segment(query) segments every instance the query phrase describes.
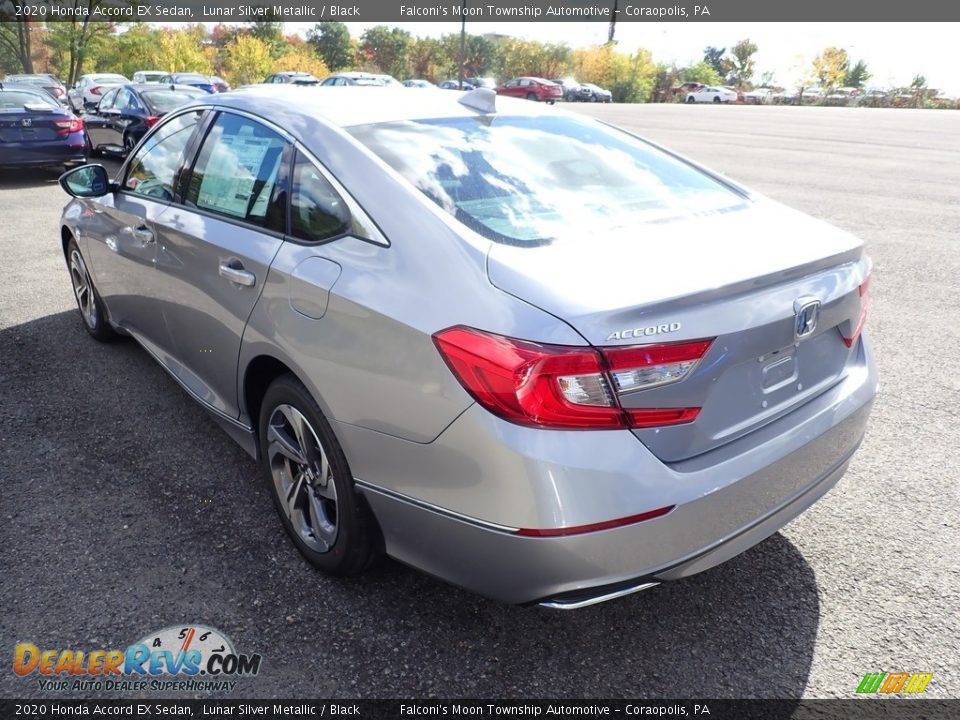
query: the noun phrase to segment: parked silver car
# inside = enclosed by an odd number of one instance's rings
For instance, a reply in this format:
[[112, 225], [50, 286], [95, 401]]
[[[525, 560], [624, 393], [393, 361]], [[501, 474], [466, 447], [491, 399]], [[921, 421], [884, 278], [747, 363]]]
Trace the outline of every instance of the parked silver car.
[[175, 110], [152, 129], [111, 182], [101, 166], [86, 166], [63, 175], [61, 185], [75, 198], [64, 209], [60, 239], [85, 328], [97, 340], [132, 335], [260, 464], [283, 523], [299, 550], [317, 566], [336, 575], [361, 572], [380, 550], [410, 565], [501, 601], [572, 609], [703, 571], [766, 539], [836, 484], [861, 440], [878, 381], [864, 326], [871, 266], [858, 239], [749, 191], [621, 130], [536, 103], [498, 97], [491, 91], [425, 94], [379, 88], [294, 88], [257, 85]]

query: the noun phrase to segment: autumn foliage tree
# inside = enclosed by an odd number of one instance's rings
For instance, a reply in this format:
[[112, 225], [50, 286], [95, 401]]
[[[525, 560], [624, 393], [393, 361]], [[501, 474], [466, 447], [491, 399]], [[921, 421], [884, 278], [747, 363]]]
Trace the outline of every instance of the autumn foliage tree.
[[224, 71], [229, 82], [234, 86], [261, 82], [270, 71], [273, 63], [269, 44], [255, 37], [248, 35], [238, 35], [225, 49]]
[[845, 49], [833, 47], [827, 47], [813, 61], [814, 73], [823, 89], [831, 90], [844, 84], [849, 67], [848, 55]]

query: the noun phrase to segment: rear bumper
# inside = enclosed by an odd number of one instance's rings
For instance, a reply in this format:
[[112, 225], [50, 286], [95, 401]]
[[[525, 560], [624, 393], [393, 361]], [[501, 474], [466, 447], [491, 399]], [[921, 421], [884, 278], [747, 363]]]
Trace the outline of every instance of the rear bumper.
[[28, 167], [58, 165], [70, 163], [86, 163], [86, 156], [85, 141], [81, 139], [75, 142], [79, 147], [71, 146], [69, 142], [62, 141], [33, 143], [31, 147], [11, 147], [7, 145], [0, 145], [0, 168]]
[[[474, 406], [432, 443], [376, 448], [345, 425], [338, 428], [361, 488], [380, 524], [388, 554], [426, 572], [496, 600], [516, 604], [545, 603], [555, 607], [573, 608], [700, 572], [737, 555], [772, 534], [813, 504], [838, 482], [862, 439], [877, 385], [867, 339], [862, 342], [863, 365], [827, 393], [767, 427], [716, 450], [680, 463], [663, 465], [630, 432], [551, 432], [508, 425]], [[662, 517], [619, 528], [558, 537], [518, 536], [516, 529], [571, 527], [627, 516], [669, 505], [676, 507]]]

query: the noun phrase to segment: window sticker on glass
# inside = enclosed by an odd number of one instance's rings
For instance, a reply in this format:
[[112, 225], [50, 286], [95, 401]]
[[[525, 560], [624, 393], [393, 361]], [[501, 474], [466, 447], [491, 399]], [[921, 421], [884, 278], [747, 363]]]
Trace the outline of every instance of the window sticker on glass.
[[[279, 138], [256, 136], [246, 133], [234, 135], [223, 135], [215, 147], [200, 185], [197, 203], [200, 207], [239, 218], [264, 215], [269, 197], [279, 171], [282, 143]], [[254, 192], [259, 196], [254, 199]]]

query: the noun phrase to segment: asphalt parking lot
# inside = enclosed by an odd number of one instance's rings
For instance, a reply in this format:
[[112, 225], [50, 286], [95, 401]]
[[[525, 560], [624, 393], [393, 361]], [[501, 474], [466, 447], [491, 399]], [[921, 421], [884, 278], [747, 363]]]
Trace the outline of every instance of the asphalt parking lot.
[[926, 696], [960, 698], [960, 511], [960, 323], [956, 320], [960, 271], [960, 129], [956, 113], [937, 111], [661, 105], [575, 108], [637, 131], [790, 205], [863, 236], [876, 265], [869, 325], [881, 372], [881, 390], [866, 440], [843, 481], [819, 504], [760, 546], [707, 573], [617, 601], [572, 613], [501, 606], [388, 561], [358, 580], [332, 580], [310, 569], [287, 540], [253, 463], [133, 341], [99, 345], [83, 331], [57, 240], [59, 212], [66, 199], [49, 172], [0, 172], [0, 569], [1, 697], [42, 696], [35, 679], [18, 679], [8, 665], [15, 643], [29, 640], [44, 648], [117, 648], [169, 625], [195, 622], [220, 628], [242, 652], [263, 654], [262, 672], [237, 684], [235, 697], [851, 697], [864, 672], [933, 672]]

